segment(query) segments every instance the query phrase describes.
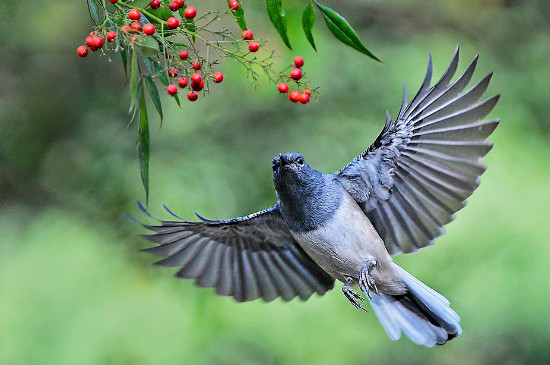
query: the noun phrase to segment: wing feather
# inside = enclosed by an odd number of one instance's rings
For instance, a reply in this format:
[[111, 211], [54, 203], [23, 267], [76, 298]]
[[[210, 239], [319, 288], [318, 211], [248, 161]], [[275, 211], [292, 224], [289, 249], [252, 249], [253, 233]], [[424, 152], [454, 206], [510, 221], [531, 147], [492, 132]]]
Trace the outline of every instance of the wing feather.
[[493, 77], [491, 72], [470, 88], [466, 89], [472, 79], [478, 60], [477, 55], [455, 82], [451, 81], [458, 67], [459, 51], [458, 47], [448, 68], [436, 84], [430, 88], [432, 73], [432, 61], [430, 56], [425, 78], [418, 92], [408, 106], [405, 90], [401, 108], [395, 121], [388, 116], [382, 131], [373, 144], [354, 160], [336, 174], [342, 184], [359, 204], [383, 239], [389, 252], [393, 254], [400, 252], [410, 253], [433, 243], [435, 239], [445, 232], [444, 225], [452, 221], [456, 212], [465, 206], [465, 201], [479, 185], [481, 176], [486, 168], [481, 159], [492, 149], [492, 143], [486, 139], [498, 125], [499, 119], [484, 120], [498, 102], [499, 94], [479, 102]]

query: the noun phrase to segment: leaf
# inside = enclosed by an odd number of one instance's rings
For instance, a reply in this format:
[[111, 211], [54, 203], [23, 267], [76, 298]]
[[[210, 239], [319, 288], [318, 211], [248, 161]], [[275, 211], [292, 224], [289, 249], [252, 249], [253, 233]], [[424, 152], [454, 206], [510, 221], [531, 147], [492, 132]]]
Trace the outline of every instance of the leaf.
[[286, 19], [286, 15], [282, 5], [282, 0], [266, 0], [267, 11], [271, 21], [279, 33], [283, 41], [288, 48], [292, 50], [288, 36], [287, 32]]
[[138, 135], [137, 144], [138, 154], [140, 165], [140, 169], [142, 181], [146, 196], [146, 205], [148, 204], [149, 190], [149, 157], [150, 153], [149, 136], [149, 129], [147, 112], [145, 100], [145, 96], [143, 90], [142, 91], [140, 101], [139, 100], [140, 106], [140, 122], [138, 130]]
[[[234, 18], [236, 19], [237, 23], [241, 29], [243, 31], [247, 29], [247, 25], [246, 23], [244, 11], [242, 3], [240, 3], [239, 9], [235, 11], [233, 10], [230, 11]], [[228, 4], [232, 0], [227, 0]]]
[[136, 50], [134, 49], [131, 54], [130, 75], [130, 79], [129, 79], [131, 95], [131, 105], [130, 110], [137, 105], [138, 101], [138, 89], [140, 78], [140, 73]]
[[162, 106], [158, 90], [151, 76], [145, 76], [145, 79], [146, 83], [150, 96], [157, 111], [160, 117], [161, 122], [161, 126], [162, 126], [163, 114], [162, 110]]
[[[130, 127], [135, 121], [138, 117], [140, 108], [139, 104], [135, 103], [131, 108], [132, 115], [127, 127]], [[143, 93], [143, 84], [142, 86], [143, 80], [144, 79], [140, 78], [137, 88], [138, 88], [137, 98], [138, 102], [141, 98]]]
[[315, 51], [317, 51], [314, 40], [314, 38], [312, 33], [312, 29], [316, 19], [315, 11], [313, 5], [313, 0], [310, 0], [306, 6], [303, 12], [302, 19], [302, 24], [303, 28], [306, 38], [311, 45]]
[[[150, 9], [152, 8], [147, 9], [148, 13], [152, 14], [152, 15], [165, 21], [170, 17], [172, 16], [172, 12], [166, 6], [162, 6], [157, 9]], [[159, 23], [155, 18], [147, 16], [145, 13], [144, 15], [150, 22], [154, 23], [159, 24]]]
[[88, 7], [90, 15], [95, 24], [98, 25], [103, 21], [104, 15], [104, 10], [102, 4], [97, 0], [88, 0]]
[[156, 55], [159, 51], [159, 45], [158, 43], [153, 37], [149, 36], [144, 36], [146, 37], [142, 37], [135, 43], [136, 47], [140, 54], [144, 57], [151, 57]]
[[127, 53], [125, 49], [121, 49], [120, 52], [120, 53], [122, 60], [124, 68], [125, 76], [128, 77], [127, 68], [127, 64], [128, 62], [127, 57]]
[[329, 29], [337, 39], [338, 39], [349, 46], [362, 53], [379, 62], [383, 62], [378, 58], [369, 50], [365, 47], [357, 34], [350, 25], [343, 17], [333, 10], [315, 1], [322, 14]]
[[[196, 32], [196, 27], [194, 19], [187, 19], [185, 15], [185, 9], [189, 6], [186, 4], [181, 8], [179, 9], [179, 13], [184, 23], [186, 29], [191, 32]], [[192, 35], [193, 40], [194, 42], [196, 38], [195, 35]]]

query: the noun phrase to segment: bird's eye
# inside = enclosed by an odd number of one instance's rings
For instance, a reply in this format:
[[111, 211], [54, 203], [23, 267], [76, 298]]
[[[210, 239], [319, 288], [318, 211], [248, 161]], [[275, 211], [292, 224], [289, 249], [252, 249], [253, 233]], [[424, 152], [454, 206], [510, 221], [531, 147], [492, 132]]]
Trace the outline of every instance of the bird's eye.
[[302, 157], [300, 157], [296, 160], [299, 165], [303, 165], [304, 163], [304, 161]]

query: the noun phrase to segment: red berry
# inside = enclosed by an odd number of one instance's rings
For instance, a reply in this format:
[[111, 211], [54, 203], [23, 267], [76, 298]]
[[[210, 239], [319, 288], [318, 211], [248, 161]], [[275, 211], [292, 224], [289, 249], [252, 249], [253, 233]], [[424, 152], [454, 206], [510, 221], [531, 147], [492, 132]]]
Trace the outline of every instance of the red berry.
[[248, 47], [250, 52], [257, 52], [259, 49], [259, 44], [256, 42], [251, 42]]
[[179, 20], [175, 17], [171, 17], [167, 19], [167, 25], [170, 29], [174, 29], [178, 27], [180, 24]]
[[130, 26], [126, 25], [123, 25], [121, 28], [122, 31], [124, 32], [128, 32], [130, 30]]
[[280, 93], [287, 93], [289, 91], [289, 87], [288, 85], [284, 83], [280, 83], [277, 88]]
[[181, 88], [185, 88], [188, 84], [188, 81], [186, 77], [180, 77], [180, 80], [179, 78], [178, 83]]
[[192, 19], [196, 16], [197, 12], [195, 8], [191, 6], [189, 6], [184, 10], [184, 14], [187, 19]]
[[188, 58], [189, 55], [187, 50], [182, 50], [179, 54], [180, 59], [184, 60]]
[[230, 9], [235, 11], [239, 9], [240, 5], [238, 1], [234, 0], [233, 0], [229, 2], [228, 5]]
[[193, 83], [199, 84], [202, 80], [202, 76], [200, 74], [196, 73], [194, 73], [193, 75], [192, 73], [191, 79]]
[[204, 81], [200, 81], [200, 83], [191, 82], [191, 88], [196, 91], [201, 91], [204, 87]]
[[300, 98], [300, 94], [299, 91], [295, 90], [294, 90], [290, 92], [288, 96], [291, 101], [294, 102], [298, 102]]
[[253, 38], [253, 34], [250, 30], [246, 29], [242, 32], [242, 38], [245, 40], [252, 40]]
[[131, 9], [128, 14], [129, 19], [134, 20], [139, 20], [141, 16], [141, 14], [138, 10], [134, 9]]
[[302, 73], [301, 69], [297, 68], [295, 68], [291, 70], [290, 77], [294, 80], [300, 80], [302, 77]]
[[196, 70], [200, 70], [201, 68], [201, 66], [199, 62], [197, 61], [195, 61], [192, 65], [193, 69]]
[[137, 41], [137, 37], [136, 36], [132, 36], [131, 38], [132, 42], [136, 43], [135, 42]]
[[86, 57], [88, 54], [88, 49], [87, 47], [83, 45], [84, 46], [79, 46], [77, 49], [77, 54], [81, 57]]
[[304, 94], [310, 95], [311, 97], [312, 91], [311, 89], [305, 89], [304, 92]]
[[295, 56], [294, 62], [295, 66], [299, 68], [301, 68], [304, 64], [304, 59], [302, 57], [298, 56], [296, 58]]
[[174, 2], [176, 2], [180, 8], [184, 6], [185, 5], [185, 1], [183, 0], [174, 0]]
[[150, 7], [153, 9], [157, 9], [159, 8], [161, 4], [159, 0], [153, 0], [152, 2], [151, 0]]
[[131, 29], [138, 31], [141, 31], [142, 27], [142, 25], [138, 22], [136, 21], [131, 24]]
[[173, 84], [169, 84], [166, 89], [169, 94], [173, 96], [173, 95], [177, 94], [178, 90], [177, 86]]
[[310, 99], [310, 95], [309, 95], [305, 93], [299, 95], [299, 101], [303, 104], [304, 104], [308, 103]]
[[170, 77], [177, 77], [178, 73], [178, 70], [173, 68], [172, 68], [168, 70], [168, 73]]
[[89, 35], [91, 36], [86, 37], [85, 42], [85, 43], [88, 47], [92, 47], [93, 45], [93, 36]]
[[155, 33], [156, 29], [154, 25], [150, 23], [149, 23], [143, 26], [143, 32], [148, 35], [151, 35]]
[[103, 47], [104, 43], [104, 41], [102, 37], [96, 36], [97, 37], [93, 37], [92, 42], [92, 47], [99, 49]]
[[215, 82], [217, 83], [221, 83], [223, 81], [224, 77], [223, 73], [221, 72], [215, 72], [213, 76]]
[[114, 4], [118, 2], [118, 0], [109, 0], [110, 2]]
[[112, 32], [108, 32], [106, 35], [107, 40], [111, 42], [112, 41], [116, 38], [117, 34], [115, 31], [110, 31]]
[[187, 98], [191, 101], [196, 101], [198, 99], [199, 95], [194, 91], [189, 91], [187, 95]]
[[178, 3], [174, 1], [173, 1], [168, 5], [170, 6], [168, 6], [170, 10], [174, 12], [178, 10], [180, 7]]

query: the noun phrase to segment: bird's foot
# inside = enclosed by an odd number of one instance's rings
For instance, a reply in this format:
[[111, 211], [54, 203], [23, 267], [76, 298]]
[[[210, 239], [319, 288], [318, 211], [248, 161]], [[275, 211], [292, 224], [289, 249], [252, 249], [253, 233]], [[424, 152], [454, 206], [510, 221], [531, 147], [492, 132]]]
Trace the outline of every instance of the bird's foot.
[[359, 279], [359, 286], [366, 294], [371, 299], [370, 292], [378, 292], [376, 284], [373, 278], [370, 273], [377, 263], [375, 259], [369, 259], [366, 263], [366, 265], [362, 267], [360, 272]]
[[361, 309], [367, 312], [367, 310], [362, 304], [366, 303], [365, 302], [364, 298], [355, 292], [351, 287], [351, 286], [353, 279], [351, 278], [347, 278], [346, 284], [342, 287], [342, 291], [346, 297], [356, 308]]

